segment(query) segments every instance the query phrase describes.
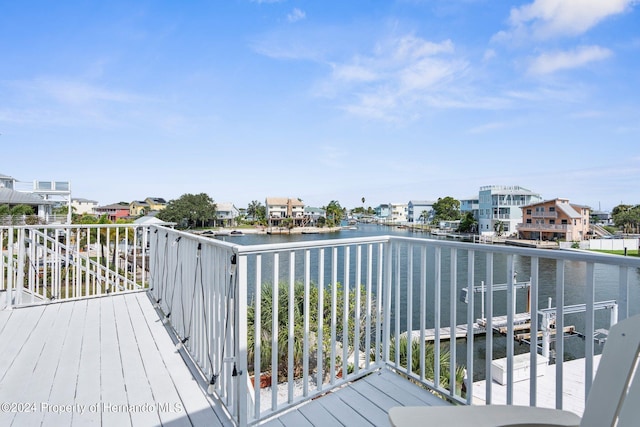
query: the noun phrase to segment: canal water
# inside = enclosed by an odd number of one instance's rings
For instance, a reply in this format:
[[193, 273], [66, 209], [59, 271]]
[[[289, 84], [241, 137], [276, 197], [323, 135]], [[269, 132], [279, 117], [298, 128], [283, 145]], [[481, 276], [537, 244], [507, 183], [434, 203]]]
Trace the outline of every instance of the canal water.
[[[359, 224], [356, 229], [345, 229], [332, 233], [310, 234], [281, 234], [277, 235], [249, 234], [217, 238], [240, 245], [267, 244], [389, 235], [406, 237], [437, 238], [424, 233], [415, 233], [408, 229], [372, 224]], [[565, 262], [565, 305], [584, 303], [586, 270], [584, 263]], [[555, 308], [556, 286], [556, 261], [548, 259], [539, 259], [539, 308], [546, 308], [549, 303]], [[616, 300], [618, 293], [618, 268], [596, 264], [596, 301]], [[581, 333], [565, 338], [565, 361], [584, 357], [584, 338], [592, 335], [585, 332], [583, 313], [566, 315], [564, 325], [572, 325]], [[450, 294], [448, 290], [450, 278], [448, 268], [442, 268], [441, 326], [449, 326]], [[474, 341], [474, 379], [484, 379], [485, 338], [479, 335]], [[513, 259], [518, 282], [529, 280], [531, 272], [530, 258], [517, 256]], [[506, 283], [506, 257], [496, 254], [494, 258], [494, 284]], [[459, 251], [457, 260], [459, 288], [467, 284], [467, 251]], [[640, 301], [640, 272], [636, 271], [630, 277], [630, 301]], [[494, 333], [493, 359], [504, 357], [506, 349], [506, 338]], [[494, 315], [506, 314], [506, 292], [494, 292]], [[476, 254], [475, 267], [476, 286], [485, 276], [486, 265], [483, 254]], [[596, 329], [609, 329], [610, 314], [607, 309], [596, 312]], [[526, 312], [527, 297], [525, 289], [516, 292], [516, 312]], [[465, 366], [467, 348], [465, 340], [457, 340], [457, 362]], [[457, 302], [456, 324], [466, 323], [466, 304]], [[413, 301], [412, 329], [418, 329], [420, 309], [417, 302]], [[427, 277], [427, 300], [434, 295], [435, 282], [433, 277]], [[420, 295], [420, 282], [417, 271], [412, 285], [414, 297]], [[426, 308], [427, 329], [434, 326], [434, 314], [432, 309]], [[474, 312], [476, 318], [480, 317], [481, 297], [476, 293]], [[427, 254], [427, 271], [434, 271], [434, 257], [432, 252]], [[263, 262], [263, 278], [272, 278], [269, 263]], [[449, 266], [449, 251], [442, 250], [442, 267]], [[640, 304], [631, 303], [629, 315], [640, 313]], [[516, 354], [529, 352], [529, 345], [516, 345]], [[280, 271], [287, 273], [286, 260], [281, 259]], [[401, 325], [406, 325], [405, 310], [401, 310]], [[405, 292], [401, 298], [401, 306], [407, 305]], [[595, 352], [600, 354], [603, 344], [596, 344]], [[343, 273], [339, 270], [337, 278], [342, 279]], [[329, 278], [330, 264], [325, 269]], [[250, 270], [249, 277], [254, 275]], [[419, 265], [416, 259], [415, 266]]]

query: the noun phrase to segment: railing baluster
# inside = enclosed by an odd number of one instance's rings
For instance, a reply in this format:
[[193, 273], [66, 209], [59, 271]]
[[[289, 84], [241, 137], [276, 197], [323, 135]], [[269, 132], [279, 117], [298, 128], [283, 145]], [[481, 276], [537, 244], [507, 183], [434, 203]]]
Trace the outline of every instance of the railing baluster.
[[294, 333], [295, 321], [294, 315], [295, 297], [295, 251], [289, 251], [289, 269], [288, 292], [288, 335], [287, 339], [288, 345], [287, 371], [288, 387], [288, 403], [293, 403], [294, 367], [294, 342], [296, 338]]
[[356, 272], [354, 287], [355, 298], [354, 305], [355, 312], [353, 348], [354, 348], [354, 374], [358, 375], [360, 371], [360, 336], [361, 314], [361, 300], [362, 278], [362, 245], [356, 245], [356, 262], [355, 266]]
[[589, 262], [586, 266], [585, 303], [586, 301], [585, 320], [585, 399], [585, 403], [593, 381], [593, 371], [594, 341], [593, 336], [595, 329], [594, 311], [595, 295], [595, 268], [594, 263]]
[[506, 397], [507, 405], [513, 405], [513, 384], [514, 380], [513, 376], [514, 360], [514, 327], [513, 323], [515, 315], [515, 306], [516, 302], [514, 288], [515, 278], [514, 259], [513, 255], [507, 255], [507, 301], [507, 329], [506, 344], [507, 387], [507, 395]]
[[349, 337], [349, 326], [350, 308], [349, 310], [350, 303], [349, 299], [350, 295], [350, 246], [345, 246], [344, 249], [343, 265], [344, 273], [343, 296], [342, 329], [342, 379], [346, 379], [348, 375]]
[[564, 272], [565, 260], [557, 260], [556, 265], [556, 322], [555, 326], [556, 334], [556, 355], [555, 359], [556, 365], [556, 409], [563, 409], [563, 382], [564, 336], [564, 281], [565, 277]]
[[304, 250], [304, 311], [303, 326], [304, 330], [303, 337], [303, 394], [306, 398], [309, 394], [309, 359], [310, 355], [309, 353], [310, 349], [309, 345], [310, 335], [310, 271], [311, 255], [310, 250]]
[[471, 250], [467, 250], [467, 256], [468, 260], [467, 265], [467, 289], [471, 291], [468, 293], [467, 314], [467, 345], [466, 370], [467, 374], [465, 379], [463, 379], [466, 383], [466, 404], [472, 405], [473, 391], [474, 363], [474, 328], [475, 292], [472, 291], [475, 284], [475, 251]]
[[449, 396], [455, 396], [456, 382], [456, 370], [457, 348], [456, 344], [457, 322], [456, 313], [457, 315], [457, 258], [458, 252], [456, 248], [451, 248], [450, 257], [450, 277], [449, 296], [450, 302], [449, 331], [449, 346], [450, 350], [449, 359]]
[[324, 356], [323, 352], [324, 340], [324, 302], [325, 280], [324, 276], [325, 260], [325, 249], [321, 248], [318, 255], [318, 325], [317, 323], [318, 331], [318, 335], [317, 340], [318, 344], [317, 353], [317, 390], [320, 391], [323, 389], [324, 370]]
[[529, 291], [529, 310], [531, 322], [530, 329], [531, 333], [530, 340], [530, 365], [531, 369], [530, 380], [530, 406], [537, 406], [537, 381], [538, 335], [539, 326], [538, 317], [539, 262], [539, 257], [531, 257], [531, 283]]
[[406, 302], [407, 342], [407, 373], [411, 374], [415, 368], [412, 365], [413, 356], [412, 358], [413, 326], [412, 322], [413, 318], [413, 254], [413, 250], [414, 246], [410, 244], [407, 248], [407, 265], [406, 298], [407, 304]]
[[279, 321], [279, 283], [279, 253], [275, 252], [273, 255], [273, 261], [272, 306], [273, 315], [271, 337], [272, 337], [271, 346], [271, 354], [272, 394], [272, 410], [276, 410], [278, 405], [277, 401], [278, 393], [278, 343]]
[[433, 378], [436, 389], [440, 389], [440, 373], [441, 369], [440, 364], [440, 332], [441, 300], [441, 247], [436, 245], [434, 254], [435, 270], [434, 303], [434, 368], [433, 370], [434, 374], [434, 378]]
[[426, 314], [428, 310], [427, 305], [427, 245], [421, 245], [420, 262], [420, 305], [419, 303], [420, 311], [420, 333], [419, 337], [420, 341], [420, 381], [426, 381], [425, 373], [426, 369], [425, 363], [426, 345], [425, 341], [426, 319]]
[[492, 404], [492, 384], [493, 340], [493, 287], [494, 275], [493, 271], [494, 267], [494, 257], [492, 252], [488, 252], [486, 259], [486, 293], [485, 302], [486, 306], [485, 311], [486, 346], [485, 369], [486, 386], [485, 397], [485, 401], [487, 405]]

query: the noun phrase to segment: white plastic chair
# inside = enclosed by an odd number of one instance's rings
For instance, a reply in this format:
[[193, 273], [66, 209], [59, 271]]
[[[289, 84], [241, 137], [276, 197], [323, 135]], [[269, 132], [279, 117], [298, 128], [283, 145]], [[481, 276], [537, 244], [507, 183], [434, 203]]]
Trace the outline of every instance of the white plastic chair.
[[480, 406], [447, 406], [393, 407], [389, 412], [389, 418], [392, 426], [397, 427], [429, 426], [516, 427], [568, 426], [593, 427], [615, 426], [620, 427], [636, 427], [640, 425], [640, 373], [638, 367], [640, 348], [640, 315], [636, 315], [618, 323], [611, 328], [587, 401], [582, 419], [571, 412], [553, 409], [518, 406], [492, 405]]

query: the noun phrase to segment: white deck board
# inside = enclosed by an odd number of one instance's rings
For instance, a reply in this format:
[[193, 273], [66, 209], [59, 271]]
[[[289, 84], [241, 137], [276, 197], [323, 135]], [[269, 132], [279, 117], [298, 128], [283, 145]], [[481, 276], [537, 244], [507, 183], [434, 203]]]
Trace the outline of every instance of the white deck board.
[[298, 426], [302, 415], [309, 424], [302, 424], [323, 427], [346, 426], [389, 426], [388, 413], [389, 409], [395, 406], [411, 406], [446, 405], [450, 404], [427, 391], [406, 380], [388, 369], [384, 368], [361, 379], [298, 407], [293, 411], [282, 415], [266, 424], [268, 426]]
[[[28, 408], [31, 412], [0, 412], [0, 425], [5, 426], [113, 426], [183, 426], [229, 426], [233, 423], [216, 407], [216, 402], [207, 395], [188, 369], [144, 292], [0, 311], [0, 402], [18, 403], [31, 402], [36, 406]], [[105, 410], [104, 406], [114, 408], [119, 404], [129, 407], [137, 405], [138, 410]], [[55, 404], [68, 406], [57, 412], [51, 407]]]
[[[584, 381], [585, 371], [585, 358], [563, 362], [563, 408], [582, 417], [585, 401], [585, 385]], [[555, 394], [556, 386], [555, 365], [545, 366], [545, 374], [537, 377], [537, 406], [545, 408], [555, 408], [556, 402]], [[513, 383], [513, 404], [528, 406], [530, 401], [530, 379]], [[473, 383], [473, 404], [484, 405], [486, 401], [486, 381], [479, 381]], [[506, 404], [506, 387], [492, 381], [492, 404]], [[594, 358], [594, 374], [598, 366], [601, 356], [597, 354]]]

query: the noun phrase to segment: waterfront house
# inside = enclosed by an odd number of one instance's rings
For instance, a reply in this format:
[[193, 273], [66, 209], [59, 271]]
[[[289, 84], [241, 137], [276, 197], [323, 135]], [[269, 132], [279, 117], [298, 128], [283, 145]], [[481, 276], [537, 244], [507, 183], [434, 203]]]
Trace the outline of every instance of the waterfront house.
[[303, 226], [305, 221], [305, 215], [304, 211], [305, 207], [304, 203], [299, 199], [272, 197], [267, 197], [265, 201], [266, 209], [266, 215], [270, 226], [280, 226], [283, 220], [287, 218], [293, 219], [294, 226]]
[[407, 219], [408, 223], [418, 223], [425, 224], [430, 222], [434, 215], [433, 209], [434, 201], [410, 200], [407, 205], [408, 207]]
[[406, 224], [408, 217], [408, 203], [390, 203], [391, 217], [391, 222], [395, 224]]
[[519, 236], [524, 239], [539, 240], [553, 240], [580, 241], [588, 238], [590, 229], [590, 219], [591, 211], [589, 207], [570, 203], [568, 199], [557, 198], [552, 200], [548, 200], [522, 206], [522, 222], [517, 225]]
[[511, 186], [492, 185], [481, 187], [479, 193], [479, 202], [478, 206], [479, 212], [478, 218], [479, 232], [482, 235], [493, 235], [497, 234], [510, 235], [515, 234], [517, 224], [522, 223], [522, 207], [542, 200], [540, 195], [532, 191], [519, 186]]
[[[47, 223], [69, 223], [71, 220], [71, 198], [70, 183], [67, 181], [44, 181], [22, 182], [10, 176], [0, 174], [0, 204], [12, 207], [18, 205], [27, 205], [32, 207], [40, 222]], [[69, 206], [68, 215], [61, 217], [57, 217], [53, 215], [53, 208], [59, 205], [64, 205]]]
[[80, 215], [88, 214], [92, 215], [95, 214], [95, 209], [100, 204], [96, 201], [83, 198], [71, 198], [71, 204], [73, 213]]
[[465, 217], [467, 213], [471, 212], [473, 216], [477, 221], [479, 218], [479, 200], [478, 196], [474, 196], [476, 197], [472, 197], [460, 199], [460, 207], [461, 217]]
[[138, 217], [146, 214], [151, 211], [148, 203], [144, 201], [137, 201], [135, 200], [129, 203], [129, 216], [134, 217]]
[[231, 227], [237, 225], [237, 219], [239, 215], [239, 211], [232, 202], [221, 202], [216, 204], [216, 216], [215, 225], [221, 227]]
[[122, 202], [118, 203], [112, 204], [109, 205], [101, 206], [95, 208], [96, 214], [100, 216], [106, 214], [111, 222], [116, 222], [118, 219], [130, 217], [130, 208], [129, 204]]
[[166, 200], [164, 198], [154, 197], [147, 197], [145, 200], [149, 207], [149, 211], [151, 212], [155, 212], [160, 211], [166, 208], [167, 204]]
[[391, 208], [390, 204], [386, 203], [385, 204], [381, 204], [376, 207], [375, 209], [375, 213], [376, 219], [380, 222], [384, 223], [390, 220], [391, 216]]
[[304, 207], [305, 225], [312, 226], [317, 226], [319, 218], [326, 218], [326, 212], [324, 209], [306, 206]]

